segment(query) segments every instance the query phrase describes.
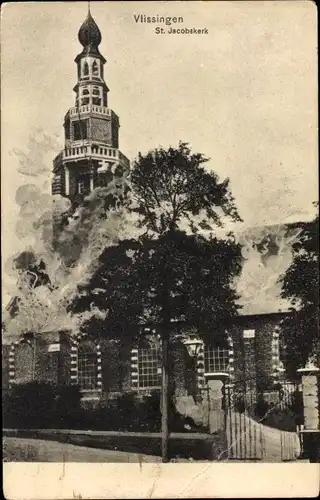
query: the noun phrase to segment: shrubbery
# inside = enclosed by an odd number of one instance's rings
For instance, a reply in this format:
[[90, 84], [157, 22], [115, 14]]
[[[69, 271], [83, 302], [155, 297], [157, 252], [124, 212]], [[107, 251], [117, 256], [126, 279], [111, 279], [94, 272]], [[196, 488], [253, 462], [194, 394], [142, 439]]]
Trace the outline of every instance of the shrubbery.
[[[19, 429], [66, 429], [144, 432], [159, 432], [161, 427], [160, 392], [151, 393], [140, 402], [132, 393], [124, 394], [113, 400], [99, 402], [96, 407], [84, 408], [81, 404], [81, 392], [77, 386], [67, 386], [57, 387], [47, 383], [37, 381], [15, 386], [3, 397], [3, 427]], [[191, 418], [180, 416], [172, 403], [169, 414], [169, 427], [171, 432], [186, 432], [186, 423], [190, 431], [203, 431], [207, 430], [195, 425]]]
[[262, 395], [259, 396], [255, 410], [255, 414], [259, 421], [265, 425], [276, 428], [281, 430], [295, 432], [296, 430], [296, 426], [303, 424], [303, 409], [302, 396], [299, 391], [295, 391], [287, 401], [282, 402], [281, 399], [277, 402], [267, 402]]
[[27, 383], [14, 386], [6, 393], [3, 399], [3, 426], [6, 428], [47, 428], [60, 427], [63, 422], [69, 419], [74, 411], [80, 407], [80, 402], [81, 394], [78, 388], [74, 386], [63, 386], [58, 388], [49, 383], [34, 381]]

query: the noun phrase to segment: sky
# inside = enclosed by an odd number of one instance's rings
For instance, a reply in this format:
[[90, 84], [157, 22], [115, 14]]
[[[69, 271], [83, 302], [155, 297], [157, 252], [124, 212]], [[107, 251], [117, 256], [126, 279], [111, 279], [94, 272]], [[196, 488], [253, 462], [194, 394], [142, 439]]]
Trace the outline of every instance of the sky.
[[[91, 2], [91, 12], [102, 33], [100, 51], [107, 60], [105, 67], [105, 80], [110, 89], [109, 105], [120, 117], [120, 149], [131, 161], [141, 152], [160, 146], [178, 145], [179, 140], [189, 142], [193, 150], [210, 157], [209, 168], [215, 170], [221, 179], [229, 177], [239, 212], [246, 227], [267, 225], [311, 219], [314, 213], [312, 203], [318, 196], [317, 161], [317, 80], [316, 5], [309, 1], [193, 2], [100, 2]], [[3, 263], [12, 253], [25, 248], [14, 230], [19, 208], [15, 200], [16, 191], [23, 183], [34, 183], [50, 193], [50, 172], [53, 158], [63, 146], [63, 118], [68, 109], [74, 105], [73, 88], [76, 82], [76, 66], [73, 60], [82, 48], [77, 38], [78, 31], [87, 14], [87, 2], [20, 3], [6, 3], [2, 8], [1, 68], [2, 76], [1, 98], [2, 102], [2, 241]], [[154, 31], [157, 24], [136, 23], [133, 16], [139, 14], [172, 16], [182, 16], [184, 21], [178, 28], [208, 28], [208, 35], [157, 35]], [[43, 175], [32, 177], [20, 174], [21, 161], [29, 156], [45, 165]], [[28, 141], [40, 133], [52, 138], [52, 145], [39, 157]]]

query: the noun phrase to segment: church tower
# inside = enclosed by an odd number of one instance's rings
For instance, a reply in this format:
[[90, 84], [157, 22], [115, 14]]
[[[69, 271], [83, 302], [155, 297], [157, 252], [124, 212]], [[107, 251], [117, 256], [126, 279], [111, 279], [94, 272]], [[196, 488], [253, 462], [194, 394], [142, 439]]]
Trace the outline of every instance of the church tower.
[[82, 52], [74, 59], [77, 66], [77, 82], [74, 88], [75, 96], [75, 106], [69, 109], [64, 119], [65, 147], [53, 161], [52, 195], [58, 194], [69, 198], [74, 208], [82, 203], [84, 197], [98, 186], [106, 186], [115, 173], [122, 173], [130, 168], [130, 163], [127, 157], [119, 151], [119, 119], [115, 112], [108, 107], [108, 94], [109, 90], [104, 80], [104, 68], [106, 61], [98, 49], [102, 39], [100, 31], [89, 10], [88, 14], [78, 33], [78, 38], [83, 48]]

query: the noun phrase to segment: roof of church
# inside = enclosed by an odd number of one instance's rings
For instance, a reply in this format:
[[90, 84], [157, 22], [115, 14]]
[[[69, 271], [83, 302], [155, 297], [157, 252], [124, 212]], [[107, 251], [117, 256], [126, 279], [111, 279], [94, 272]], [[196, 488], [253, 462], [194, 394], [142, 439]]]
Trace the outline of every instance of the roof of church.
[[88, 14], [85, 20], [81, 26], [78, 33], [78, 37], [79, 41], [84, 48], [84, 52], [99, 55], [98, 47], [102, 40], [101, 32], [98, 26], [94, 20], [89, 10]]

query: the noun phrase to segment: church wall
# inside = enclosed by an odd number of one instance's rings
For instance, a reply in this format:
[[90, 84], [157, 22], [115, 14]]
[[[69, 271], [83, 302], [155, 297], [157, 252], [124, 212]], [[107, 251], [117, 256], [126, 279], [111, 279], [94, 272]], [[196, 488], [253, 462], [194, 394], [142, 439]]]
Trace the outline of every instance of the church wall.
[[9, 376], [10, 364], [9, 359], [10, 349], [10, 345], [3, 345], [2, 348], [2, 389], [3, 391], [9, 388]]
[[119, 128], [118, 117], [117, 119], [114, 115], [114, 113], [112, 113], [111, 132], [112, 130], [112, 141], [113, 147], [118, 148], [119, 146]]
[[36, 379], [41, 381], [50, 382], [57, 385], [59, 383], [60, 369], [60, 351], [50, 350], [50, 346], [55, 346], [59, 344], [60, 340], [59, 333], [54, 332], [44, 335], [37, 335], [35, 339], [36, 358], [35, 369], [35, 375]]
[[118, 344], [110, 340], [106, 340], [101, 342], [102, 367], [102, 389], [106, 399], [110, 393], [113, 392], [120, 393], [122, 389], [122, 381], [121, 348], [119, 348]]
[[[283, 315], [273, 314], [267, 314], [269, 315], [251, 316], [243, 317], [239, 316], [231, 329], [231, 333], [234, 343], [234, 353], [235, 359], [234, 363], [235, 371], [235, 381], [241, 381], [247, 379], [256, 379], [256, 387], [258, 391], [272, 388], [272, 384], [277, 381], [273, 378], [274, 370], [274, 364], [272, 343], [275, 331], [279, 325]], [[244, 339], [244, 331], [249, 331], [254, 330], [254, 338], [248, 339]], [[252, 362], [248, 362], [249, 356]], [[252, 351], [249, 354], [248, 350]], [[247, 363], [245, 362], [247, 356]]]
[[[274, 362], [272, 355], [272, 342], [275, 329], [281, 318], [277, 315], [266, 315], [258, 317], [238, 317], [235, 323], [228, 330], [233, 340], [234, 362], [234, 377], [232, 381], [239, 385], [243, 384], [244, 374], [248, 380], [254, 380], [256, 391], [272, 389]], [[14, 383], [23, 383], [33, 380], [33, 371], [36, 380], [51, 382], [58, 385], [66, 383], [77, 383], [77, 379], [71, 378], [71, 370], [72, 348], [70, 335], [66, 332], [59, 334], [55, 332], [37, 335], [36, 348], [36, 363], [33, 358], [34, 352], [33, 344], [21, 343], [15, 346], [14, 364], [15, 372]], [[174, 384], [174, 396], [178, 411], [193, 418], [197, 422], [205, 425], [208, 421], [208, 397], [206, 384], [200, 387], [194, 358], [188, 354], [186, 347], [181, 344], [172, 347], [170, 353], [170, 361], [172, 377]], [[93, 392], [103, 400], [113, 399], [122, 393], [132, 392], [139, 398], [149, 394], [152, 390], [139, 389], [133, 385], [132, 372], [131, 341], [124, 342], [120, 345], [115, 342], [102, 338], [99, 343], [101, 351], [101, 389]], [[3, 355], [5, 361], [3, 367], [3, 376], [4, 384], [8, 384], [9, 377], [8, 346], [4, 346]], [[251, 352], [243, 338], [243, 330], [255, 330], [255, 336], [251, 340]], [[90, 398], [87, 392], [86, 399]]]
[[66, 168], [69, 168], [69, 188], [70, 196], [75, 196], [77, 193], [77, 178], [75, 168], [72, 166], [70, 166]]
[[32, 381], [33, 377], [34, 363], [34, 352], [33, 345], [26, 342], [22, 342], [15, 347], [14, 355], [15, 375], [14, 379], [15, 383], [19, 384], [26, 383]]

